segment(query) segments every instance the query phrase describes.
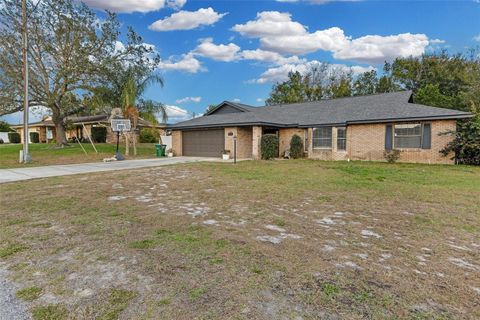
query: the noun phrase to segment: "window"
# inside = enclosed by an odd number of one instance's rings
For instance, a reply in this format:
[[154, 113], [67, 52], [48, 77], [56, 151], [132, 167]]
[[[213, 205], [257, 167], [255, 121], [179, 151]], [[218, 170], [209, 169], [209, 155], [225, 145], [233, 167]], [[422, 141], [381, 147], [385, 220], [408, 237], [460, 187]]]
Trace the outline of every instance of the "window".
[[346, 128], [344, 127], [341, 127], [337, 128], [337, 150], [346, 150], [346, 133], [347, 135]]
[[400, 124], [394, 126], [394, 148], [422, 148], [422, 124]]
[[320, 127], [318, 128], [314, 128], [313, 131], [313, 137], [312, 141], [313, 145], [313, 148], [331, 148], [332, 146], [332, 128], [330, 127]]

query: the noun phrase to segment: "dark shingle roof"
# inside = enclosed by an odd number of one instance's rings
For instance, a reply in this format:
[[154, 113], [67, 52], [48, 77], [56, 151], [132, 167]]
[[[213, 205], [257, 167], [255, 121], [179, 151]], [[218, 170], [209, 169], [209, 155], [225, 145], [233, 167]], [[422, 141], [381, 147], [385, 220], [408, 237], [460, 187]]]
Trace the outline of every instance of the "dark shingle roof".
[[412, 93], [408, 91], [401, 92], [388, 93], [364, 96], [342, 98], [312, 102], [290, 104], [261, 107], [246, 106], [248, 110], [236, 113], [208, 115], [175, 124], [172, 129], [202, 128], [250, 125], [268, 125], [282, 127], [307, 127], [325, 125], [341, 125], [359, 123], [371, 123], [401, 121], [470, 118], [472, 113], [449, 109], [432, 107], [409, 102]]

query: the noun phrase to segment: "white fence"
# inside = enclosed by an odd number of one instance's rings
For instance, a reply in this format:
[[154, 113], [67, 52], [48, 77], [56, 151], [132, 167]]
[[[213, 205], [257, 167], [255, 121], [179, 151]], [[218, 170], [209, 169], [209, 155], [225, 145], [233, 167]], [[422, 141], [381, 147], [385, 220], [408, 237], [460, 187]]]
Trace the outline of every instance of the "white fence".
[[167, 145], [166, 150], [168, 150], [172, 148], [172, 136], [163, 136], [159, 137], [161, 138], [161, 144]]
[[3, 143], [8, 143], [10, 142], [8, 136], [8, 132], [0, 132], [0, 139], [1, 139], [5, 142]]

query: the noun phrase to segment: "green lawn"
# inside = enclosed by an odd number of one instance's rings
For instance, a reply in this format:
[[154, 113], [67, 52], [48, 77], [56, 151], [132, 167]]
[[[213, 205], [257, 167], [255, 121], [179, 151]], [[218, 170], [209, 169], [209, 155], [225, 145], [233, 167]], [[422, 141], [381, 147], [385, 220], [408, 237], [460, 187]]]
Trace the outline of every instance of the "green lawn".
[[[64, 164], [102, 161], [103, 158], [112, 157], [116, 149], [116, 145], [112, 144], [100, 143], [94, 144], [99, 153], [96, 153], [90, 143], [86, 143], [82, 144], [88, 154], [84, 153], [79, 144], [73, 142], [69, 147], [61, 148], [55, 148], [54, 145], [46, 144], [29, 144], [29, 153], [31, 154], [33, 161], [26, 165], [18, 163], [19, 151], [23, 149], [23, 144], [8, 144], [0, 145], [0, 168], [13, 168], [29, 166], [40, 166], [58, 164]], [[146, 143], [137, 145], [137, 157], [131, 156], [127, 159], [155, 157], [155, 149], [154, 144]], [[125, 148], [124, 145], [120, 147], [120, 152], [124, 153]]]
[[277, 161], [244, 161], [234, 165], [230, 163], [197, 163], [117, 172], [113, 178], [110, 172], [41, 179], [1, 185], [0, 228], [0, 263], [10, 271], [9, 279], [18, 285], [17, 297], [26, 301], [36, 319], [390, 319], [480, 319], [480, 171], [478, 167], [299, 160]]

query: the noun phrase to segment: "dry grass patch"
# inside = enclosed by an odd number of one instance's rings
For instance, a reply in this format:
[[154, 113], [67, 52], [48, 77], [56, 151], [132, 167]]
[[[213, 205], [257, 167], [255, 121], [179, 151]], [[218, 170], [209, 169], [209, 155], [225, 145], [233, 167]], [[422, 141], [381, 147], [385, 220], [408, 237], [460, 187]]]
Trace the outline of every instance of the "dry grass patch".
[[47, 314], [67, 310], [70, 318], [115, 318], [169, 319], [217, 318], [228, 319], [312, 319], [459, 318], [474, 319], [479, 317], [480, 273], [480, 169], [469, 167], [299, 161], [242, 162], [235, 166], [228, 164], [194, 164], [126, 171], [112, 177], [111, 173], [105, 173], [47, 179], [2, 185], [2, 204], [0, 226], [1, 260], [10, 267], [12, 279], [25, 287], [42, 288], [42, 294], [31, 302], [33, 310]]

